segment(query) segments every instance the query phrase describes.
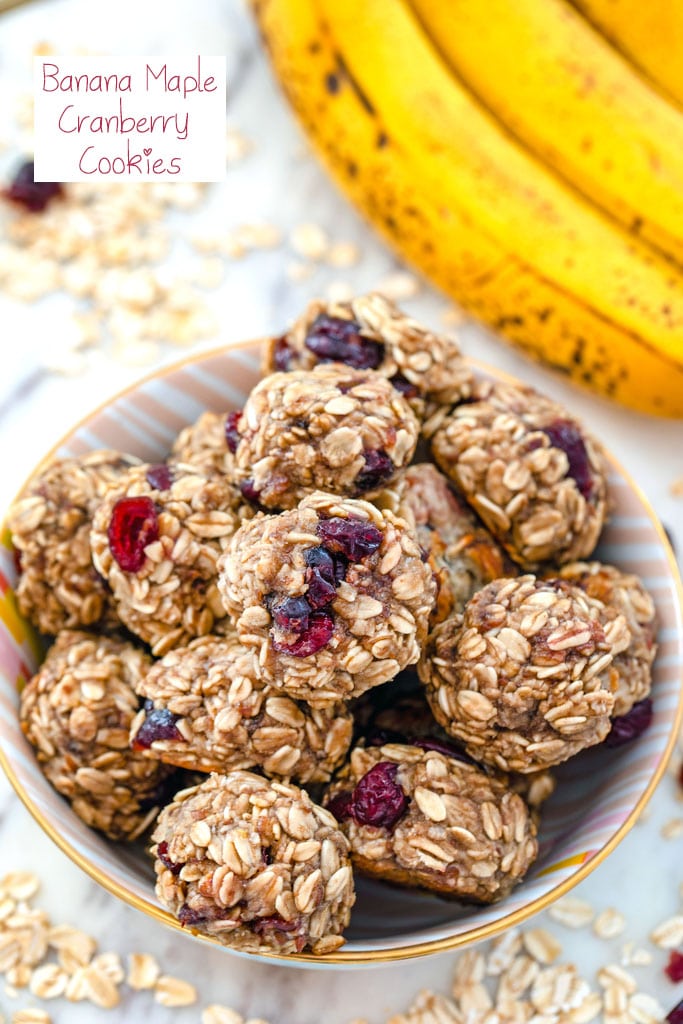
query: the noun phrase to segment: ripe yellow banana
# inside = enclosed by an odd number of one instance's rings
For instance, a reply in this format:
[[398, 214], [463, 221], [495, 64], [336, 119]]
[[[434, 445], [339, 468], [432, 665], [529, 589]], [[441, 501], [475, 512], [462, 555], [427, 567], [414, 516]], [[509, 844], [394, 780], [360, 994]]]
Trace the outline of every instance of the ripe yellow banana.
[[425, 29], [454, 72], [524, 145], [610, 214], [683, 265], [683, 113], [669, 103], [564, 0], [410, 0]]
[[683, 4], [677, 0], [598, 0], [572, 0], [573, 4], [625, 55], [665, 92], [683, 106]]
[[393, 0], [251, 0], [276, 72], [318, 151], [346, 192], [397, 248], [467, 308], [528, 352], [599, 392], [646, 412], [683, 418], [683, 275], [587, 204], [514, 143], [446, 70], [405, 2]]

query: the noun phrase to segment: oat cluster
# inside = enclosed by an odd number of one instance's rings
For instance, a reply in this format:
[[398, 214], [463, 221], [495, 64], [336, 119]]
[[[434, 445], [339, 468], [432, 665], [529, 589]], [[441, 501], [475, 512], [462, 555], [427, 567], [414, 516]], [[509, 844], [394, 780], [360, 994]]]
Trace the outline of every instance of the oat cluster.
[[654, 602], [638, 577], [598, 562], [585, 563], [571, 563], [565, 566], [557, 573], [558, 577], [582, 589], [590, 597], [603, 603], [606, 609], [605, 618], [606, 622], [618, 614], [623, 615], [632, 637], [627, 648], [616, 655], [613, 661], [613, 667], [618, 673], [614, 712], [615, 717], [627, 714], [635, 703], [647, 697], [651, 689], [652, 667], [656, 652], [656, 623]]
[[129, 748], [129, 731], [138, 707], [136, 688], [151, 662], [145, 653], [126, 642], [82, 632], [64, 630], [52, 645], [40, 670], [22, 692], [20, 714], [22, 729], [33, 746], [43, 771], [54, 787], [68, 799], [75, 813], [87, 824], [102, 831], [111, 839], [134, 839], [145, 831], [154, 820], [166, 796], [162, 785], [170, 770], [158, 761], [150, 761]]
[[[194, 637], [210, 633], [226, 615], [217, 592], [217, 561], [239, 522], [240, 494], [227, 479], [216, 475], [206, 476], [201, 469], [185, 464], [174, 464], [160, 481], [154, 478], [147, 464], [131, 468], [107, 494], [93, 517], [91, 540], [92, 557], [95, 567], [108, 584], [120, 619], [134, 633], [151, 646], [153, 655], [159, 656]], [[138, 568], [131, 571], [122, 566], [112, 550], [117, 510], [125, 509], [121, 502], [140, 498], [148, 500], [153, 521], [149, 542], [143, 545]], [[125, 536], [130, 537], [137, 528], [138, 517], [133, 517], [133, 526], [123, 519]]]
[[362, 812], [337, 810], [342, 815], [341, 826], [350, 841], [352, 861], [363, 873], [397, 883], [415, 885], [467, 901], [490, 903], [505, 896], [524, 875], [537, 854], [536, 830], [525, 802], [500, 779], [473, 765], [432, 750], [394, 743], [376, 747], [356, 747], [334, 784], [327, 790], [326, 803], [333, 811], [341, 806], [340, 797], [352, 793], [375, 766], [396, 766], [395, 781], [408, 800], [404, 811], [391, 830], [368, 822]]
[[174, 441], [171, 452], [173, 459], [200, 469], [208, 476], [215, 473], [230, 476], [234, 470], [234, 461], [233, 454], [228, 447], [226, 435], [227, 414], [205, 411], [196, 422], [182, 429]]
[[475, 593], [492, 580], [516, 575], [519, 571], [506, 553], [450, 484], [447, 478], [431, 463], [419, 463], [409, 466], [401, 482], [399, 510], [415, 524], [419, 544], [427, 554], [438, 584], [437, 598], [431, 618], [432, 625], [464, 610], [466, 603]]
[[604, 606], [571, 584], [528, 576], [499, 580], [485, 586], [468, 604], [463, 616], [457, 616], [438, 626], [431, 635], [419, 669], [435, 718], [450, 733], [461, 740], [469, 754], [477, 760], [507, 770], [525, 772], [548, 768], [603, 740], [611, 728], [618, 674], [612, 666], [615, 656], [628, 648], [631, 636], [623, 614], [604, 622]]
[[266, 372], [281, 370], [310, 370], [320, 363], [335, 361], [352, 366], [370, 368], [390, 380], [406, 397], [418, 417], [423, 420], [440, 407], [452, 405], [469, 395], [472, 385], [472, 371], [463, 358], [456, 342], [448, 336], [431, 331], [401, 311], [392, 301], [381, 294], [375, 292], [343, 302], [312, 301], [301, 316], [283, 336], [271, 339], [266, 350], [264, 365]]
[[[293, 696], [319, 705], [355, 696], [394, 677], [404, 667], [417, 661], [434, 598], [434, 585], [429, 567], [423, 562], [417, 539], [404, 521], [368, 503], [317, 491], [301, 502], [297, 509], [274, 516], [258, 515], [235, 533], [220, 564], [219, 585], [223, 602], [244, 645], [257, 649], [259, 667], [270, 684]], [[312, 591], [311, 563], [322, 549], [341, 556], [344, 575], [333, 587], [331, 603], [318, 612], [311, 610], [309, 630], [328, 628], [329, 638], [321, 647], [304, 654], [294, 631], [278, 609], [291, 607], [291, 600], [308, 598]], [[349, 545], [358, 544], [358, 551], [347, 555], [331, 537], [333, 532], [343, 538], [345, 529], [351, 530]]]
[[259, 669], [257, 649], [244, 646], [232, 633], [223, 637], [207, 636], [196, 639], [186, 648], [175, 648], [154, 664], [138, 685], [138, 692], [145, 700], [145, 708], [140, 710], [131, 728], [131, 744], [136, 747], [136, 737], [144, 735], [156, 713], [171, 714], [175, 735], [152, 740], [146, 751], [148, 756], [192, 771], [223, 772], [258, 767], [268, 776], [292, 778], [302, 783], [328, 781], [334, 769], [342, 763], [351, 743], [353, 719], [343, 703], [315, 709], [266, 684]]
[[347, 842], [331, 814], [313, 803], [306, 792], [292, 785], [268, 781], [250, 772], [238, 771], [225, 775], [212, 775], [199, 786], [183, 791], [161, 812], [153, 836], [158, 896], [182, 921], [203, 933], [227, 938], [231, 946], [247, 951], [270, 950], [286, 953], [307, 950], [320, 954], [337, 949], [342, 943], [341, 931], [347, 926], [355, 896]]
[[10, 509], [8, 524], [19, 560], [21, 571], [16, 591], [20, 611], [44, 633], [54, 635], [62, 629], [95, 625], [108, 615], [109, 601], [107, 588], [96, 571], [92, 561], [89, 536], [92, 516], [108, 489], [116, 485], [135, 460], [116, 451], [93, 451], [80, 458], [61, 459], [51, 463], [32, 479], [23, 495]]
[[[10, 511], [21, 611], [54, 642], [42, 667], [21, 696], [21, 722], [45, 775], [85, 822], [114, 839], [134, 839], [152, 831], [158, 897], [186, 927], [247, 951], [324, 954], [340, 947], [355, 897], [352, 871], [467, 901], [491, 902], [505, 897], [533, 863], [542, 805], [556, 786], [550, 768], [606, 739], [608, 748], [632, 741], [652, 720], [651, 672], [656, 650], [654, 604], [638, 578], [590, 559], [608, 506], [601, 450], [568, 412], [527, 388], [474, 381], [455, 344], [406, 317], [388, 299], [374, 295], [311, 305], [293, 327], [266, 347], [267, 376], [256, 385], [241, 410], [207, 410], [177, 436], [166, 461], [151, 465], [117, 452], [96, 452], [43, 467]], [[321, 260], [333, 251], [326, 240], [303, 228], [291, 244]], [[154, 980], [163, 1005], [180, 1005], [182, 982]], [[420, 431], [441, 468], [414, 459]], [[206, 1007], [204, 1024], [223, 1024], [220, 1007]], [[662, 830], [669, 839], [681, 834], [680, 818]]]
[[600, 447], [564, 409], [532, 389], [509, 384], [486, 382], [475, 387], [473, 401], [456, 407], [445, 417], [431, 439], [434, 456], [441, 469], [454, 482], [494, 536], [523, 568], [534, 571], [543, 561], [561, 564], [589, 556], [594, 550], [606, 516], [606, 469]]
[[268, 509], [289, 509], [315, 490], [325, 490], [352, 497], [372, 497], [393, 481], [412, 458], [418, 438], [418, 422], [406, 401], [383, 376], [371, 370], [356, 370], [335, 364], [306, 371], [273, 374], [263, 379], [251, 392], [237, 425], [238, 439], [235, 455], [235, 474], [246, 493], [253, 494], [259, 505]]

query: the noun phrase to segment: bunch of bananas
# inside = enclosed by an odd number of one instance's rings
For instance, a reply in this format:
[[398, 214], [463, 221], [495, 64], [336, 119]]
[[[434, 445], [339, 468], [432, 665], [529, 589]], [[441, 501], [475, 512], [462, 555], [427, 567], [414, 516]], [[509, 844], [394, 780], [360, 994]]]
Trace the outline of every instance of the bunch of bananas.
[[527, 352], [580, 382], [635, 409], [664, 416], [683, 417], [683, 3], [668, 0], [460, 0], [251, 0], [278, 78], [319, 153], [348, 195], [397, 249], [466, 308]]

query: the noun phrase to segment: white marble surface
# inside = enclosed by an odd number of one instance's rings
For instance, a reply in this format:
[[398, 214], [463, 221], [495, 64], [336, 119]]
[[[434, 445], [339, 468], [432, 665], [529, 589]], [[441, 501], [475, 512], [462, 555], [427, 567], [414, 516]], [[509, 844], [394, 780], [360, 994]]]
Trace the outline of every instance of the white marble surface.
[[[310, 219], [322, 225], [333, 240], [354, 241], [363, 248], [359, 265], [341, 272], [320, 266], [305, 283], [292, 284], [286, 272], [294, 257], [287, 245], [232, 263], [222, 287], [209, 297], [222, 325], [213, 345], [278, 330], [310, 298], [341, 279], [360, 292], [396, 267], [396, 261], [342, 198], [317, 165], [272, 80], [249, 17], [238, 0], [152, 0], [102, 5], [80, 0], [42, 0], [0, 17], [0, 133], [11, 142], [4, 154], [4, 167], [19, 153], [8, 117], [19, 92], [28, 90], [31, 48], [46, 39], [58, 54], [85, 45], [90, 51], [147, 54], [195, 51], [228, 54], [230, 122], [254, 142], [254, 150], [211, 194], [211, 214], [228, 228], [246, 222], [274, 222], [286, 234], [294, 225]], [[0, 874], [19, 867], [34, 869], [44, 881], [42, 901], [58, 921], [77, 923], [98, 938], [101, 949], [155, 951], [166, 970], [197, 983], [203, 1005], [214, 1000], [278, 1024], [343, 1024], [356, 1015], [380, 1024], [390, 1012], [403, 1008], [422, 986], [446, 987], [454, 958], [448, 955], [364, 971], [296, 970], [248, 961], [167, 931], [93, 884], [44, 836], [2, 777], [0, 781]], [[82, 414], [142, 373], [140, 369], [113, 363], [105, 354], [96, 354], [79, 376], [61, 377], [44, 370], [59, 341], [59, 299], [26, 307], [10, 301], [0, 291], [2, 374], [0, 381], [1, 507], [5, 507], [33, 464]], [[682, 839], [663, 841], [661, 824], [683, 813], [672, 777], [665, 777], [653, 798], [647, 818], [636, 826], [613, 855], [576, 890], [599, 909], [617, 905], [629, 919], [626, 935], [607, 944], [553, 924], [567, 955], [589, 975], [599, 964], [618, 959], [620, 945], [628, 939], [643, 944], [655, 923], [680, 909], [679, 883], [683, 880]], [[669, 483], [683, 472], [683, 428], [678, 424], [645, 418], [574, 390], [559, 378], [535, 367], [474, 325], [462, 332], [466, 352], [521, 376], [571, 406], [608, 445], [644, 489], [683, 550], [682, 501], [669, 495]], [[149, 994], [128, 992], [118, 1010], [108, 1012], [58, 1001], [51, 1008], [55, 1024], [108, 1021], [199, 1022], [199, 1007], [171, 1011], [154, 1004]], [[665, 955], [656, 950], [651, 968], [633, 968], [643, 988], [656, 995], [667, 1009], [683, 996], [683, 986], [673, 986], [661, 973]], [[407, 308], [437, 326], [447, 302], [425, 284]], [[32, 1000], [22, 993], [16, 1001], [0, 991], [0, 1011], [7, 1014]], [[168, 360], [183, 355], [176, 350], [163, 353]]]

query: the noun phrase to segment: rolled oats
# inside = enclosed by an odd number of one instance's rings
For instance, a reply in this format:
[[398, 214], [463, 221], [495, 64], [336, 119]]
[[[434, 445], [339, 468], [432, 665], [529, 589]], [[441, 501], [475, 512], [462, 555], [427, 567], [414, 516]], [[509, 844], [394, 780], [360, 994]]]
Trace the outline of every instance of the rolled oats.
[[545, 965], [551, 965], [562, 954], [562, 946], [553, 935], [543, 928], [528, 929], [524, 934], [523, 939], [525, 948], [536, 961]]
[[402, 668], [417, 661], [434, 598], [434, 583], [428, 566], [423, 561], [414, 533], [403, 520], [366, 502], [315, 492], [294, 509], [276, 516], [257, 516], [237, 531], [220, 563], [219, 589], [243, 644], [258, 650], [258, 665], [265, 681], [298, 699], [321, 705], [359, 694], [394, 677]]
[[197, 991], [194, 985], [181, 979], [168, 975], [160, 975], [154, 987], [155, 1001], [168, 1008], [173, 1008], [193, 1005], [197, 1000]]
[[[346, 301], [313, 301], [285, 335], [270, 342], [265, 355], [265, 370], [310, 370], [319, 362], [334, 360], [352, 366], [373, 369], [393, 382], [406, 397], [419, 418], [432, 414], [441, 406], [447, 406], [470, 394], [473, 374], [462, 358], [457, 342], [447, 336], [430, 331], [400, 311], [388, 298], [376, 292]], [[333, 345], [325, 344], [324, 338], [334, 334]]]
[[595, 916], [595, 910], [588, 902], [574, 896], [565, 896], [558, 900], [549, 908], [548, 913], [551, 918], [566, 927], [573, 928], [581, 928], [591, 923]]
[[104, 619], [116, 620], [109, 602], [107, 589], [92, 564], [89, 537], [92, 515], [108, 489], [115, 485], [135, 460], [114, 451], [94, 451], [83, 457], [54, 461], [34, 477], [23, 494], [10, 508], [8, 522], [13, 544], [19, 554], [20, 572], [16, 593], [20, 610], [42, 632], [55, 636], [61, 629], [93, 625]]
[[202, 637], [192, 642], [188, 647], [175, 649], [154, 665], [138, 685], [138, 693], [146, 699], [146, 706], [135, 718], [131, 732], [131, 744], [136, 748], [136, 736], [145, 733], [151, 719], [160, 712], [173, 715], [176, 737], [152, 740], [148, 756], [192, 770], [222, 772], [259, 767], [268, 775], [291, 777], [302, 782], [325, 782], [343, 759], [351, 743], [352, 719], [345, 707], [339, 704], [315, 710], [263, 682], [259, 668], [257, 649], [243, 646], [233, 633], [223, 637]]
[[[492, 902], [504, 896], [520, 881], [537, 854], [536, 830], [523, 800], [498, 780], [487, 775], [479, 768], [434, 751], [400, 744], [386, 744], [380, 747], [355, 747], [349, 761], [326, 792], [325, 803], [338, 819], [350, 842], [353, 865], [358, 871], [403, 885], [414, 886], [481, 902]], [[395, 810], [390, 819], [384, 809], [395, 799]]]
[[29, 1008], [14, 1011], [11, 1018], [12, 1024], [51, 1024], [52, 1020], [47, 1011], [37, 1008]]
[[593, 923], [593, 931], [596, 936], [602, 939], [609, 939], [614, 938], [622, 934], [626, 927], [626, 921], [624, 917], [620, 912], [613, 908], [608, 908], [598, 914]]
[[561, 407], [529, 388], [502, 383], [482, 382], [474, 390], [475, 401], [458, 406], [440, 423], [432, 439], [434, 456], [441, 469], [455, 482], [471, 505], [514, 560], [531, 571], [547, 560], [560, 564], [589, 556], [595, 547], [606, 515], [606, 483], [604, 459], [600, 448]]
[[613, 716], [625, 715], [635, 703], [647, 697], [651, 688], [651, 671], [657, 648], [655, 641], [656, 629], [654, 602], [637, 576], [623, 572], [612, 566], [593, 562], [589, 563], [570, 563], [554, 574], [581, 588], [591, 597], [606, 605], [607, 613], [604, 619], [605, 624], [618, 615], [623, 615], [631, 635], [631, 641], [626, 649], [614, 657], [613, 666], [618, 675]]
[[275, 373], [261, 380], [251, 392], [236, 426], [235, 477], [245, 494], [265, 509], [293, 508], [302, 498], [319, 489], [353, 497], [371, 496], [380, 492], [412, 458], [418, 438], [418, 423], [406, 401], [381, 375], [372, 370], [354, 370], [338, 363], [290, 373]]
[[438, 625], [430, 637], [418, 669], [435, 717], [445, 730], [464, 742], [467, 751], [475, 759], [509, 771], [530, 772], [549, 767], [604, 739], [611, 727], [616, 676], [611, 667], [614, 655], [625, 649], [631, 638], [623, 616], [618, 616], [604, 629], [600, 621], [604, 606], [569, 584], [555, 580], [541, 581], [529, 575], [513, 579], [494, 580], [470, 600], [463, 614]]
[[[69, 800], [74, 811], [83, 821], [114, 839], [134, 839], [153, 821], [158, 809], [161, 784], [169, 773], [169, 768], [133, 752], [128, 748], [128, 733], [138, 707], [137, 684], [149, 665], [149, 657], [130, 643], [77, 631], [62, 631], [51, 648], [41, 668], [22, 692], [20, 710], [21, 726], [33, 748], [42, 770], [53, 786]], [[73, 932], [62, 949], [74, 942]], [[51, 935], [50, 941], [54, 946], [59, 939]]]
[[519, 571], [490, 533], [478, 520], [467, 504], [455, 493], [446, 477], [432, 463], [420, 463], [408, 467], [402, 479], [400, 512], [414, 521], [419, 542], [428, 555], [438, 583], [437, 599], [432, 618], [432, 625], [462, 611], [468, 600], [486, 584], [497, 578], [515, 576]]
[[244, 1020], [243, 1016], [233, 1009], [217, 1004], [211, 1004], [202, 1010], [201, 1024], [244, 1024]]
[[[223, 943], [246, 951], [273, 950], [285, 953], [308, 949], [320, 955], [338, 948], [344, 942], [340, 933], [348, 923], [355, 896], [348, 856], [348, 844], [331, 814], [314, 804], [305, 792], [289, 784], [270, 782], [250, 773], [237, 770], [225, 776], [213, 775], [200, 785], [182, 792], [162, 811], [153, 835], [158, 897], [186, 926], [211, 935]], [[201, 820], [212, 831], [209, 845], [197, 845], [192, 839], [191, 826]]]
[[673, 949], [683, 945], [683, 915], [675, 915], [660, 923], [652, 932], [650, 936], [652, 942], [659, 947], [665, 949]]
[[[94, 515], [91, 542], [95, 566], [110, 586], [118, 615], [128, 628], [151, 646], [153, 654], [159, 656], [195, 637], [210, 633], [225, 615], [217, 591], [217, 561], [239, 523], [239, 509], [242, 503], [239, 493], [226, 478], [217, 474], [205, 475], [201, 469], [185, 464], [175, 463], [170, 467], [141, 466], [131, 469], [108, 494]], [[135, 531], [128, 522], [136, 523]]]
[[207, 476], [217, 473], [230, 477], [234, 469], [234, 457], [228, 446], [226, 435], [227, 414], [204, 411], [195, 423], [186, 427], [177, 435], [172, 447], [172, 457], [182, 463], [197, 467]]

